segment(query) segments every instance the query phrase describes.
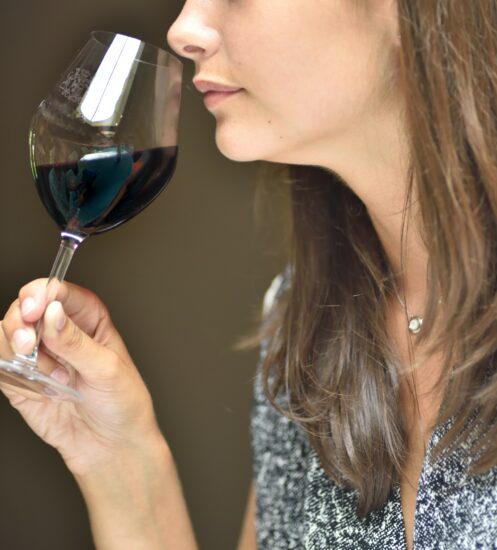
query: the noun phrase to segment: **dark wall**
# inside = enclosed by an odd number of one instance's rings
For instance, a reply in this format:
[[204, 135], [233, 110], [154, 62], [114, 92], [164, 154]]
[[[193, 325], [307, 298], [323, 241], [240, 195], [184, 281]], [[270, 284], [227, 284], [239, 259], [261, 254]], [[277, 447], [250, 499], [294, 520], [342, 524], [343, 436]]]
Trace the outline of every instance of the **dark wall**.
[[[251, 458], [249, 440], [249, 413], [256, 352], [237, 353], [229, 349], [237, 337], [248, 331], [267, 284], [282, 264], [277, 253], [270, 254], [254, 227], [252, 210], [258, 165], [231, 163], [217, 151], [214, 140], [214, 119], [204, 107], [200, 95], [192, 87], [193, 63], [185, 63], [179, 163], [171, 185], [143, 214], [114, 231], [88, 240], [76, 255], [67, 279], [94, 290], [106, 303], [152, 393], [160, 425], [174, 453], [200, 546], [207, 550], [234, 549], [237, 540], [251, 475]], [[0, 0], [0, 62], [1, 74], [0, 97], [2, 176], [0, 182], [0, 306], [3, 312], [28, 280], [48, 274], [58, 245], [58, 232], [38, 199], [28, 166], [27, 137], [31, 114], [75, 53], [95, 28], [129, 33], [164, 47], [166, 30], [182, 7], [179, 0], [68, 0]], [[77, 487], [58, 455], [34, 435], [5, 399], [0, 395], [1, 450], [0, 455], [0, 549], [74, 550], [93, 548], [85, 508]]]

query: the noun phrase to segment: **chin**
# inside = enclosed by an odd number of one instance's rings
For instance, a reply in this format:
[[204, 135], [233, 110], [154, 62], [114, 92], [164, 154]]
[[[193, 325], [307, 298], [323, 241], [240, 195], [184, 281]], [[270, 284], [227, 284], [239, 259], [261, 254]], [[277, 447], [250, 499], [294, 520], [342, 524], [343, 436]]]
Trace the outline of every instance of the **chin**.
[[216, 139], [216, 145], [222, 155], [235, 162], [249, 162], [262, 161], [292, 164], [291, 155], [281, 150], [277, 151], [268, 147], [264, 147], [255, 140], [251, 143], [237, 141], [227, 142]]
[[254, 136], [244, 136], [244, 138], [231, 136], [228, 138], [220, 132], [216, 132], [216, 145], [222, 155], [231, 160], [237, 162], [249, 162], [258, 161], [279, 162], [283, 163], [288, 162], [288, 153], [270, 143], [265, 143], [263, 139], [258, 138]]
[[227, 139], [216, 132], [216, 145], [221, 154], [232, 161], [239, 162], [248, 162], [261, 160], [260, 156], [263, 151], [258, 150], [258, 148], [244, 140], [231, 138]]

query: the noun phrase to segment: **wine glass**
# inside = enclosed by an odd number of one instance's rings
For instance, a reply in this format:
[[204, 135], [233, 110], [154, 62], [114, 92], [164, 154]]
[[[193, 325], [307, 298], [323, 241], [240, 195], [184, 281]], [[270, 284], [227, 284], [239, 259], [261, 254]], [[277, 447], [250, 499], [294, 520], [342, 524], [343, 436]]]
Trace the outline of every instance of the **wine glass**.
[[[126, 35], [105, 31], [95, 31], [33, 115], [29, 133], [29, 154], [31, 170], [42, 202], [60, 229], [60, 248], [47, 283], [47, 304], [55, 298], [58, 286], [64, 278], [74, 252], [87, 237], [113, 229], [136, 215], [154, 200], [167, 185], [175, 168], [178, 150], [178, 129], [183, 64], [175, 56], [157, 47]], [[36, 345], [32, 354], [0, 358], [0, 381], [60, 400], [81, 401], [83, 396], [78, 392], [75, 370], [69, 367], [70, 380], [66, 386], [39, 371], [37, 361], [41, 329], [41, 320], [36, 327]]]

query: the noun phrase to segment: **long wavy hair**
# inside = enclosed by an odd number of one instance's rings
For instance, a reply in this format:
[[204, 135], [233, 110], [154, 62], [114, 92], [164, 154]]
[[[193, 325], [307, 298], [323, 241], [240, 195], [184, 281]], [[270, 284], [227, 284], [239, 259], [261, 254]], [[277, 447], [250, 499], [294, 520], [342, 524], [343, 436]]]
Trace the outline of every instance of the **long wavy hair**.
[[[411, 155], [404, 213], [410, 210], [415, 190], [423, 241], [429, 254], [427, 303], [421, 332], [414, 346], [426, 345], [424, 358], [441, 352], [444, 367], [434, 390], [445, 388], [437, 424], [453, 419], [452, 427], [435, 448], [435, 457], [464, 444], [476, 456], [470, 474], [482, 473], [497, 464], [497, 376], [493, 367], [497, 346], [497, 1], [433, 0], [421, 2], [398, 0], [400, 43], [399, 81], [405, 98], [405, 118]], [[391, 301], [395, 284], [389, 262], [363, 202], [336, 175], [315, 166], [286, 166], [282, 186], [288, 190], [291, 227], [287, 258], [292, 272], [291, 283], [253, 337], [244, 338], [239, 347], [250, 347], [268, 338], [269, 348], [262, 366], [265, 396], [281, 413], [306, 427], [310, 440], [331, 480], [358, 490], [358, 515], [363, 516], [383, 505], [402, 472], [407, 454], [407, 433], [400, 407], [400, 381], [409, 369], [402, 365], [385, 327], [387, 306]], [[275, 400], [282, 391], [287, 395], [289, 407], [280, 407]]]

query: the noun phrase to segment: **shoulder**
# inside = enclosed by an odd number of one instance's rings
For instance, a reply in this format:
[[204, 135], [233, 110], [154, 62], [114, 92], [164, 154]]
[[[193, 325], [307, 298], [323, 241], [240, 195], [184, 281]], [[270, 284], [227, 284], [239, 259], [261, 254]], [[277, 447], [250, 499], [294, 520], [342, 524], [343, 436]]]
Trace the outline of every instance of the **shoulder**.
[[[305, 490], [307, 462], [310, 451], [310, 445], [303, 429], [272, 406], [265, 394], [263, 388], [261, 365], [266, 353], [269, 341], [265, 340], [261, 344], [261, 350], [258, 367], [254, 383], [254, 397], [251, 415], [251, 440], [254, 481], [257, 496], [256, 521], [259, 548], [300, 548], [302, 544], [304, 501], [302, 497]], [[263, 309], [263, 317], [266, 318], [280, 298], [290, 285], [291, 271], [288, 266], [273, 279], [264, 294]], [[277, 397], [277, 403], [285, 409], [286, 397], [282, 394]]]
[[291, 267], [289, 263], [280, 273], [273, 278], [264, 295], [262, 309], [263, 313], [263, 317], [267, 317], [275, 304], [284, 292], [290, 287], [291, 279]]
[[[263, 416], [270, 415], [279, 415], [269, 402], [263, 390], [262, 371], [262, 367], [268, 353], [274, 335], [267, 334], [260, 342], [259, 354], [256, 371], [254, 379], [254, 407], [252, 411], [253, 415]], [[262, 325], [272, 322], [271, 315], [274, 308], [285, 292], [289, 289], [291, 282], [291, 268], [288, 264], [280, 273], [273, 278], [264, 295], [262, 307]], [[275, 400], [281, 405], [285, 405], [286, 401], [284, 396], [281, 392]], [[268, 374], [268, 380], [271, 385], [274, 375], [272, 367]]]

